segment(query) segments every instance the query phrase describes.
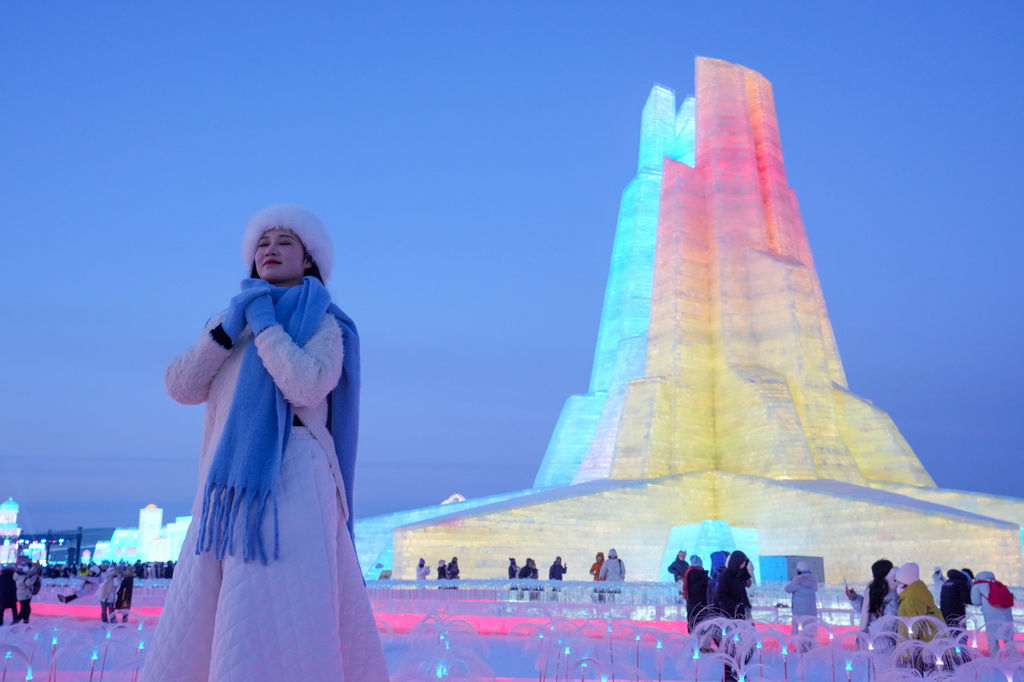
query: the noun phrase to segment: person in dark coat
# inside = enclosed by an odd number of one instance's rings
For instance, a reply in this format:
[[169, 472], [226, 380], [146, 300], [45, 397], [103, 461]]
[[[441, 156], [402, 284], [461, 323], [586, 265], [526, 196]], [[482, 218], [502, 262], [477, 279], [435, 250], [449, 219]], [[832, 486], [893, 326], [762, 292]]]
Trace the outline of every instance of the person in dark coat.
[[553, 580], [562, 581], [564, 575], [567, 571], [567, 566], [562, 564], [562, 560], [559, 555], [549, 569], [549, 580]]
[[966, 606], [971, 603], [971, 585], [968, 577], [960, 571], [955, 569], [950, 569], [947, 573], [947, 578], [942, 585], [940, 592], [940, 608], [945, 622], [949, 627], [963, 628], [966, 616]]
[[12, 615], [12, 622], [16, 623], [18, 620], [18, 610], [17, 593], [15, 577], [15, 569], [11, 566], [3, 566], [0, 570], [0, 626], [2, 626], [6, 611], [10, 608]]
[[730, 555], [725, 569], [718, 581], [717, 591], [719, 608], [727, 618], [742, 620], [749, 620], [752, 616], [752, 607], [746, 589], [751, 584], [752, 572], [752, 565], [744, 551], [737, 550]]
[[721, 577], [726, 568], [726, 561], [729, 553], [721, 550], [711, 553], [711, 571], [709, 572], [706, 602], [709, 608], [717, 614], [719, 610], [719, 603], [717, 587]]
[[686, 560], [685, 550], [681, 550], [677, 555], [676, 559], [672, 562], [668, 568], [668, 572], [674, 576], [674, 581], [678, 583], [682, 581], [683, 577], [690, 565]]
[[520, 570], [518, 578], [523, 579], [530, 579], [537, 580], [539, 576], [539, 571], [536, 564], [532, 558], [527, 558], [526, 563]]
[[452, 558], [447, 567], [447, 578], [450, 580], [458, 580], [460, 576], [460, 570], [458, 564], [457, 557], [452, 557]]
[[508, 576], [510, 580], [517, 579], [520, 568], [516, 563], [515, 557], [510, 557], [509, 560], [508, 572]]
[[688, 633], [693, 634], [698, 624], [704, 619], [708, 617], [707, 598], [708, 572], [703, 568], [701, 559], [697, 554], [690, 557], [689, 567], [683, 577], [681, 591], [687, 607], [687, 613]]
[[447, 567], [445, 562], [442, 558], [438, 561], [437, 574], [437, 580], [445, 580], [448, 578], [447, 571]]
[[129, 566], [124, 569], [121, 581], [116, 593], [114, 609], [117, 611], [124, 611], [122, 618], [122, 622], [127, 622], [129, 614], [127, 612], [132, 608], [132, 600], [135, 572], [133, 566]]

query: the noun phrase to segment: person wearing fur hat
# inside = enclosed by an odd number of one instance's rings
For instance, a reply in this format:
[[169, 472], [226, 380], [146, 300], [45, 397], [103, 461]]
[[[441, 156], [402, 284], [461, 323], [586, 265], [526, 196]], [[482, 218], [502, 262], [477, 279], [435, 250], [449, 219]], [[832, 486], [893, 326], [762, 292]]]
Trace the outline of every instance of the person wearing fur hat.
[[333, 269], [334, 254], [330, 235], [319, 219], [303, 207], [282, 203], [257, 212], [244, 231], [241, 251], [246, 277], [225, 311], [208, 321], [196, 342], [169, 364], [164, 377], [169, 396], [185, 405], [207, 403], [193, 516], [142, 674], [142, 681], [199, 680], [341, 679], [380, 682], [390, 679], [352, 540], [352, 503], [357, 434], [360, 369], [358, 333], [352, 320], [334, 303], [325, 285]]
[[[898, 614], [900, 618], [914, 618], [925, 616], [937, 620], [941, 619], [941, 613], [935, 603], [934, 598], [926, 585], [920, 578], [920, 569], [918, 563], [910, 562], [904, 564], [897, 570], [895, 578], [899, 603]], [[908, 632], [905, 626], [901, 626], [901, 634], [905, 637], [923, 641], [931, 641], [938, 632], [938, 623], [934, 623], [927, 620], [917, 620]]]
[[784, 586], [785, 591], [792, 595], [791, 611], [793, 616], [792, 633], [796, 635], [800, 632], [803, 620], [815, 619], [817, 615], [816, 594], [818, 590], [818, 578], [811, 572], [807, 562], [799, 561], [796, 566], [796, 573], [793, 579]]

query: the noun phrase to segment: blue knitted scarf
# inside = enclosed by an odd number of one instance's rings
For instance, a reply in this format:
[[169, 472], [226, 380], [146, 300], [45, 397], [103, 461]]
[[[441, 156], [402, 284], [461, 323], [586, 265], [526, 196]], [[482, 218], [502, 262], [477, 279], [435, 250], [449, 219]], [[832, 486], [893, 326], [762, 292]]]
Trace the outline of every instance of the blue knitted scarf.
[[[266, 370], [253, 342], [245, 351], [233, 397], [207, 479], [195, 553], [212, 550], [218, 559], [233, 553], [236, 518], [244, 514], [243, 560], [260, 558], [265, 565], [268, 561], [266, 542], [262, 532], [263, 520], [268, 509], [272, 510], [274, 522], [273, 557], [279, 558], [280, 550], [277, 510], [277, 489], [283, 452], [287, 446], [293, 419], [293, 409]], [[331, 302], [330, 295], [317, 278], [306, 277], [301, 285], [285, 288], [270, 286], [261, 280], [245, 280], [242, 288], [265, 287], [273, 300], [277, 320], [300, 348], [309, 341], [327, 311], [334, 316], [342, 330], [345, 350], [341, 379], [329, 397], [328, 427], [334, 436], [335, 450], [343, 476], [350, 513], [349, 529], [352, 533], [352, 500], [358, 425], [360, 372], [358, 335], [353, 321]]]

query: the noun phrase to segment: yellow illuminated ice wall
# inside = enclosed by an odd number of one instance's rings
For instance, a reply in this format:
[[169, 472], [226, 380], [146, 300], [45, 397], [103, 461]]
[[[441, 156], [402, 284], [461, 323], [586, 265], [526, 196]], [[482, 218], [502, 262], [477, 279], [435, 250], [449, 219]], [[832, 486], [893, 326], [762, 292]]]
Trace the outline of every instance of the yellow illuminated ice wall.
[[366, 520], [360, 548], [364, 561], [392, 564], [395, 577], [412, 578], [417, 559], [459, 556], [463, 577], [502, 577], [508, 556], [532, 557], [545, 567], [559, 554], [570, 566], [568, 578], [583, 579], [595, 552], [615, 547], [627, 563], [629, 579], [657, 580], [678, 548], [701, 552], [741, 547], [753, 554], [823, 556], [828, 578], [864, 578], [877, 558], [995, 571], [1002, 580], [1024, 585], [1021, 545], [1024, 501], [938, 489], [889, 416], [848, 388], [795, 195], [787, 183], [771, 84], [755, 71], [719, 60], [697, 58], [696, 95], [677, 106], [673, 92], [656, 85], [643, 109], [638, 172], [623, 194], [589, 392], [568, 398], [531, 491]]

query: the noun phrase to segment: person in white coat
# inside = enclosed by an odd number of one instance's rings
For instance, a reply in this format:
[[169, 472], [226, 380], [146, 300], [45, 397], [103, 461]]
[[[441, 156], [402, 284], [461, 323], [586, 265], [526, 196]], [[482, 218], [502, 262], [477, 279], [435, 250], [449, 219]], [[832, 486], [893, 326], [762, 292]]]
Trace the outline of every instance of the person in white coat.
[[115, 565], [109, 565], [102, 572], [100, 578], [100, 584], [98, 592], [101, 610], [101, 622], [108, 623], [113, 619], [114, 613], [114, 608], [117, 594], [121, 581], [121, 576], [120, 569]]
[[625, 580], [626, 571], [624, 563], [618, 556], [616, 550], [613, 548], [609, 550], [608, 558], [602, 565], [599, 577], [601, 581], [620, 582]]
[[990, 654], [994, 656], [1006, 643], [1013, 638], [1014, 630], [1012, 608], [1001, 608], [990, 603], [991, 583], [997, 579], [991, 571], [981, 571], [975, 577], [971, 590], [971, 600], [972, 604], [981, 608], [984, 619]]
[[416, 570], [416, 580], [426, 580], [429, 576], [430, 572], [430, 568], [426, 564], [424, 558], [420, 558]]
[[183, 404], [207, 403], [194, 513], [142, 673], [143, 682], [214, 680], [221, 682], [277, 680], [385, 682], [389, 677], [373, 615], [364, 586], [349, 527], [358, 419], [359, 341], [354, 324], [332, 301], [325, 287], [333, 266], [333, 246], [325, 227], [311, 212], [291, 204], [265, 208], [250, 221], [243, 239], [242, 258], [249, 275], [225, 312], [208, 322], [196, 343], [174, 360], [164, 374], [169, 396]]
[[784, 586], [785, 591], [792, 595], [792, 614], [793, 618], [792, 629], [792, 634], [798, 634], [801, 630], [803, 622], [815, 619], [817, 615], [816, 594], [818, 590], [818, 579], [810, 570], [807, 562], [799, 561], [796, 566], [796, 573], [793, 579]]

